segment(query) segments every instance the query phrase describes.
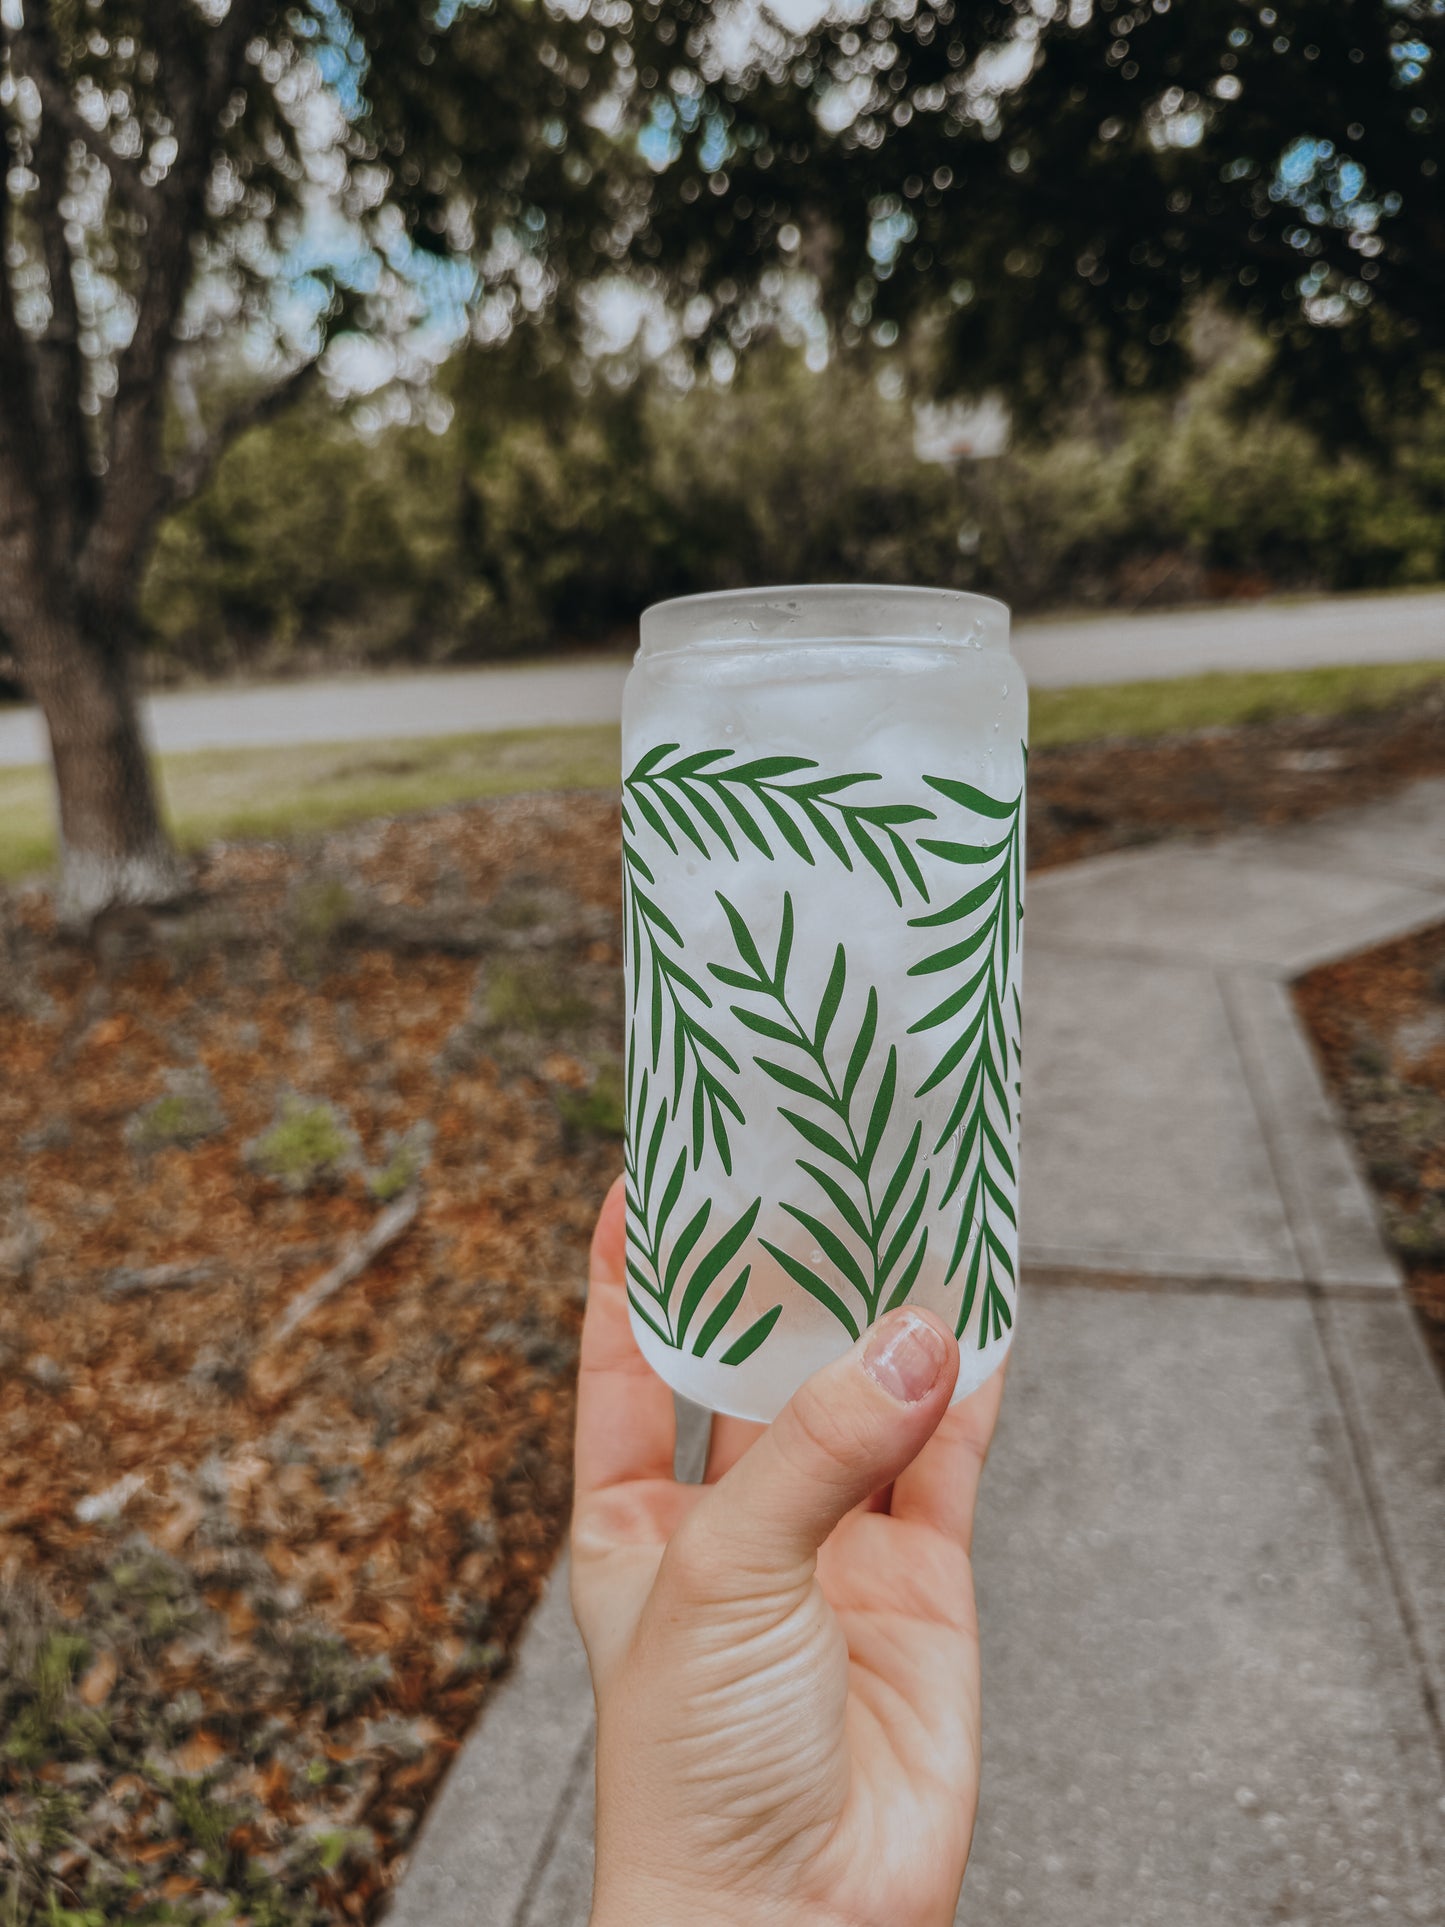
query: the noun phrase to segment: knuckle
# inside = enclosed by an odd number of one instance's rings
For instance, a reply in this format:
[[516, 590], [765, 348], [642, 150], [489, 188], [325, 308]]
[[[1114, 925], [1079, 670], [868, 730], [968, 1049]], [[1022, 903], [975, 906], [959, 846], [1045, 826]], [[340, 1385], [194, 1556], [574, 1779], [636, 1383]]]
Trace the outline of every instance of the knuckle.
[[971, 1609], [973, 1601], [972, 1568], [967, 1554], [960, 1542], [935, 1535], [927, 1556], [939, 1596], [962, 1609], [965, 1605]]
[[712, 1597], [718, 1589], [722, 1565], [717, 1537], [696, 1510], [676, 1528], [664, 1551], [658, 1574], [659, 1589], [683, 1600], [692, 1601]]

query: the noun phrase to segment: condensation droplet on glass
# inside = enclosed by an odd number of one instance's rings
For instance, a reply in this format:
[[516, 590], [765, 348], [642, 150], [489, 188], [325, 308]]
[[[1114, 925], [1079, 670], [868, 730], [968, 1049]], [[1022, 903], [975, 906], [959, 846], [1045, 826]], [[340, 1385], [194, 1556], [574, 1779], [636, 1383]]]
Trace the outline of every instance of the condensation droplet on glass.
[[1009, 685], [1005, 682], [1001, 687], [1001, 695], [1006, 698], [1009, 693]]
[[686, 873], [689, 877], [696, 876], [698, 872], [698, 864], [694, 861], [689, 861], [686, 866]]
[[822, 1263], [824, 1254], [821, 1249], [815, 1247], [810, 1255], [810, 1263], [814, 1265], [818, 1265]]
[[998, 732], [1000, 728], [1000, 723], [996, 718], [991, 726], [993, 732]]
[[731, 736], [736, 733], [736, 728], [734, 724], [730, 722], [723, 726], [723, 734], [727, 736]]

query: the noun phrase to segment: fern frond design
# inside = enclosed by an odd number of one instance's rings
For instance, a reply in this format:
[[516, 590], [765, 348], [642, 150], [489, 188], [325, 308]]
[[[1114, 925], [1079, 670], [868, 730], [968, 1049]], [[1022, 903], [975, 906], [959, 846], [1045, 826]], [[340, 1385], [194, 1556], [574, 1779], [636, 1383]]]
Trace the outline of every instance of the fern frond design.
[[[634, 1053], [629, 1054], [624, 1147], [625, 1189], [628, 1213], [627, 1291], [633, 1309], [663, 1345], [702, 1358], [711, 1354], [741, 1305], [752, 1270], [745, 1263], [725, 1285], [721, 1284], [756, 1224], [762, 1201], [759, 1197], [709, 1245], [703, 1245], [713, 1208], [706, 1200], [668, 1243], [667, 1234], [683, 1189], [688, 1153], [682, 1149], [659, 1185], [669, 1106], [660, 1101], [649, 1125], [649, 1076], [645, 1069], [637, 1080]], [[761, 1345], [782, 1312], [779, 1303], [748, 1325], [721, 1356], [723, 1364], [739, 1364]], [[710, 1294], [718, 1287], [709, 1310], [703, 1311]]]
[[733, 749], [712, 749], [677, 755], [680, 745], [666, 742], [647, 751], [623, 780], [624, 798], [674, 854], [679, 854], [679, 838], [709, 859], [718, 845], [736, 862], [743, 841], [769, 860], [774, 860], [773, 835], [809, 865], [816, 863], [815, 845], [852, 872], [856, 856], [878, 875], [900, 907], [905, 883], [925, 902], [929, 901], [925, 879], [904, 829], [934, 819], [934, 813], [920, 803], [860, 801], [857, 786], [883, 780], [876, 771], [824, 776], [816, 760], [777, 754], [737, 763]]
[[[918, 1180], [923, 1126], [916, 1125], [908, 1146], [886, 1178], [877, 1163], [897, 1093], [898, 1048], [890, 1045], [882, 1072], [875, 1080], [865, 1075], [875, 1059], [879, 1013], [877, 989], [869, 986], [864, 1015], [839, 1078], [830, 1065], [827, 1046], [848, 983], [846, 949], [840, 943], [816, 1015], [805, 1025], [788, 999], [787, 976], [795, 925], [791, 893], [785, 893], [779, 938], [769, 966], [740, 912], [719, 893], [743, 967], [709, 965], [712, 975], [730, 988], [752, 994], [764, 1008], [733, 1004], [732, 1015], [755, 1035], [788, 1051], [791, 1063], [760, 1055], [753, 1062], [781, 1089], [810, 1106], [807, 1112], [780, 1105], [779, 1112], [818, 1160], [800, 1156], [796, 1163], [832, 1206], [834, 1223], [787, 1202], [781, 1208], [808, 1232], [829, 1261], [836, 1284], [765, 1238], [762, 1243], [787, 1274], [828, 1310], [852, 1336], [906, 1299], [922, 1266], [928, 1243], [928, 1229], [919, 1230], [931, 1180], [925, 1163]], [[840, 1219], [850, 1235], [847, 1239], [834, 1227]], [[855, 1316], [852, 1298], [861, 1305], [862, 1318]]]
[[727, 1116], [743, 1126], [745, 1115], [720, 1071], [739, 1073], [738, 1063], [698, 1014], [712, 1008], [712, 996], [678, 961], [684, 947], [682, 935], [654, 898], [655, 876], [635, 845], [631, 821], [624, 802], [622, 837], [625, 964], [635, 1003], [646, 992], [651, 1070], [658, 1072], [667, 1012], [672, 1018], [671, 1115], [677, 1117], [685, 1101], [689, 1102], [690, 1143], [694, 1170], [699, 1167], [710, 1135], [725, 1174], [731, 1175], [732, 1163]]
[[929, 776], [923, 780], [944, 798], [998, 828], [977, 844], [922, 838], [918, 847], [970, 872], [969, 884], [952, 903], [909, 921], [914, 928], [951, 929], [953, 940], [912, 967], [911, 976], [940, 975], [953, 985], [946, 995], [909, 1029], [911, 1034], [938, 1030], [947, 1041], [917, 1094], [921, 1098], [963, 1071], [947, 1120], [933, 1148], [933, 1156], [949, 1153], [949, 1168], [940, 1204], [947, 1204], [966, 1183], [958, 1232], [946, 1274], [950, 1282], [968, 1258], [956, 1330], [961, 1337], [973, 1312], [981, 1282], [984, 1292], [978, 1327], [980, 1349], [1012, 1324], [1009, 1293], [1016, 1284], [1014, 1262], [999, 1226], [1004, 1221], [1016, 1232], [1016, 1210], [1008, 1192], [1017, 1188], [1017, 1175], [1005, 1139], [1012, 1130], [1019, 1087], [1016, 1076], [1021, 1040], [1021, 1007], [1011, 974], [1021, 938], [1023, 874], [1022, 789], [1011, 800], [996, 799], [968, 784]]

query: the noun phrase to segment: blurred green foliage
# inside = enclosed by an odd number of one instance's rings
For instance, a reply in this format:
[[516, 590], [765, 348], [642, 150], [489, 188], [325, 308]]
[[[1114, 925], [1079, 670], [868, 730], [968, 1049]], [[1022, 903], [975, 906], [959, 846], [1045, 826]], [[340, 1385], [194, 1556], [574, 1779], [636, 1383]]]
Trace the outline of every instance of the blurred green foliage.
[[246, 1146], [246, 1161], [256, 1170], [296, 1195], [326, 1186], [337, 1185], [358, 1161], [358, 1144], [349, 1120], [334, 1106], [320, 1100], [312, 1102], [294, 1095], [283, 1097], [279, 1115], [270, 1128]]
[[567, 1131], [577, 1137], [593, 1136], [621, 1139], [625, 1128], [624, 1084], [620, 1065], [610, 1060], [600, 1066], [591, 1085], [582, 1091], [560, 1088], [554, 1091], [554, 1103]]
[[453, 418], [445, 433], [408, 425], [367, 440], [319, 399], [240, 439], [200, 499], [163, 528], [143, 603], [154, 650], [178, 663], [211, 669], [296, 661], [477, 658], [590, 639], [630, 625], [643, 604], [663, 596], [752, 583], [850, 579], [939, 583], [1001, 595], [1019, 608], [1140, 606], [1270, 588], [1331, 590], [1416, 584], [1445, 578], [1445, 398], [1399, 426], [1387, 455], [1333, 450], [1310, 429], [1251, 403], [1249, 355], [1228, 357], [1174, 398], [1085, 398], [1049, 440], [1018, 439], [1003, 455], [942, 466], [915, 454], [912, 403], [899, 366], [843, 356], [817, 374], [782, 347], [753, 353], [730, 385], [679, 391], [657, 374], [615, 385], [595, 370], [589, 388], [519, 346], [463, 357], [442, 375]]

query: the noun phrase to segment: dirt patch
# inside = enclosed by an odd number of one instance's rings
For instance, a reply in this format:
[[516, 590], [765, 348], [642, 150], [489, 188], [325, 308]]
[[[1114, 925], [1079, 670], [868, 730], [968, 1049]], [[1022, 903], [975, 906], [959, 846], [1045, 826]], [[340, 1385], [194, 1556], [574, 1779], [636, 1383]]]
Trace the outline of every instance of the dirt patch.
[[1297, 1005], [1314, 1039], [1328, 1079], [1380, 1201], [1384, 1227], [1405, 1268], [1408, 1292], [1445, 1375], [1445, 924], [1315, 971], [1296, 987]]

